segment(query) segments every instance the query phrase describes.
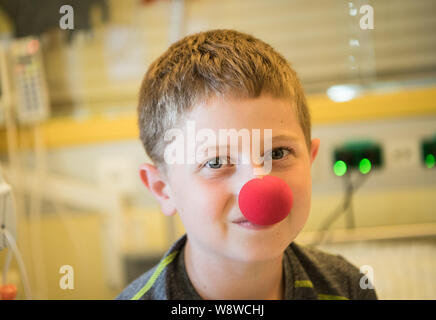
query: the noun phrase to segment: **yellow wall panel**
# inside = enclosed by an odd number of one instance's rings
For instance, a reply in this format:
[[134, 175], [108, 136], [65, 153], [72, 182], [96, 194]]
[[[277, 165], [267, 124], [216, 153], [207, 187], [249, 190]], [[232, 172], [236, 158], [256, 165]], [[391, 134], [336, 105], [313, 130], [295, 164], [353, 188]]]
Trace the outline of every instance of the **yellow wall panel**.
[[[332, 102], [326, 95], [316, 95], [308, 97], [308, 103], [312, 113], [313, 124], [340, 123], [354, 121], [376, 120], [392, 118], [436, 114], [436, 88], [426, 88], [424, 89], [414, 89], [382, 94], [368, 94], [350, 101], [341, 103]], [[92, 143], [97, 143], [128, 139], [138, 139], [139, 135], [136, 113], [132, 107], [132, 112], [123, 112], [119, 117], [114, 114], [110, 116], [96, 115], [80, 120], [69, 118], [52, 119], [42, 124], [42, 135], [47, 148], [53, 148]], [[24, 142], [24, 147], [28, 147], [30, 139], [30, 130], [23, 128], [20, 133]], [[6, 150], [5, 129], [0, 132], [0, 150]]]

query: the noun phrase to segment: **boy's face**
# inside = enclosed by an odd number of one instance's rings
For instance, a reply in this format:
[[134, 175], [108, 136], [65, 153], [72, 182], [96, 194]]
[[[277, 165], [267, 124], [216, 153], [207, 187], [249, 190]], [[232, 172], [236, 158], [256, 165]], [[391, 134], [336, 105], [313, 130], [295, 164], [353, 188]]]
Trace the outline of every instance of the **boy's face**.
[[[165, 196], [156, 196], [162, 205], [164, 213], [171, 214], [177, 211], [187, 232], [191, 245], [211, 253], [242, 261], [256, 261], [268, 259], [281, 255], [285, 249], [295, 238], [303, 227], [309, 215], [311, 196], [311, 165], [316, 155], [319, 145], [319, 139], [313, 139], [309, 152], [305, 142], [305, 138], [296, 116], [295, 105], [291, 107], [288, 100], [272, 98], [266, 95], [255, 99], [214, 99], [203, 105], [197, 106], [189, 115], [187, 120], [195, 121], [196, 131], [203, 129], [212, 129], [219, 138], [218, 129], [248, 129], [252, 142], [252, 129], [260, 129], [260, 150], [262, 156], [263, 152], [264, 129], [272, 129], [272, 148], [273, 156], [270, 175], [283, 179], [291, 188], [294, 200], [291, 212], [285, 219], [276, 224], [260, 229], [253, 229], [234, 222], [243, 217], [238, 205], [238, 193], [245, 183], [256, 177], [254, 169], [263, 167], [254, 163], [238, 164], [217, 164], [216, 157], [227, 158], [228, 154], [220, 154], [218, 149], [213, 148], [209, 157], [200, 158], [196, 164], [175, 164], [167, 165], [167, 178], [165, 178]], [[275, 139], [279, 136], [288, 136], [288, 138]], [[238, 152], [242, 152], [240, 139]]]

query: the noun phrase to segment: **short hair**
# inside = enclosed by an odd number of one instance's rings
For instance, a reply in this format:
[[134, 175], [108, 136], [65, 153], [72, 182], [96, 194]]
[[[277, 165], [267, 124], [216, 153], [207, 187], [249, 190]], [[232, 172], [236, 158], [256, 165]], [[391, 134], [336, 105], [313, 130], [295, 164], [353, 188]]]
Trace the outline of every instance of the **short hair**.
[[218, 29], [189, 35], [171, 45], [165, 52], [151, 64], [143, 79], [139, 94], [138, 115], [138, 122], [141, 141], [149, 158], [161, 169], [165, 171], [164, 160], [164, 148], [168, 142], [164, 141], [164, 136], [166, 131], [179, 125], [185, 115], [200, 103], [206, 101], [214, 96], [227, 96], [243, 98], [256, 98], [263, 94], [269, 95], [276, 98], [289, 98], [291, 103], [295, 101], [297, 118], [304, 134], [307, 146], [310, 151], [311, 131], [311, 124], [309, 111], [303, 89], [296, 73], [287, 60], [266, 43], [250, 35], [233, 30]]

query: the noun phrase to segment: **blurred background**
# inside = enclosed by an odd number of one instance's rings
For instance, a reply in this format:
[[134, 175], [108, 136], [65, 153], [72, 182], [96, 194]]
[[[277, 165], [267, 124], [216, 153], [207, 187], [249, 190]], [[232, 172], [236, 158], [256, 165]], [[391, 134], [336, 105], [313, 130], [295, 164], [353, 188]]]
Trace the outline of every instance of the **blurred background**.
[[[138, 166], [148, 160], [138, 138], [136, 119], [137, 96], [141, 80], [149, 64], [173, 42], [190, 33], [217, 28], [230, 28], [249, 33], [269, 43], [286, 57], [297, 71], [305, 89], [313, 121], [313, 136], [321, 139], [321, 148], [313, 169], [312, 211], [306, 226], [295, 241], [342, 255], [371, 276], [380, 299], [436, 299], [436, 0], [335, 1], [304, 0], [142, 0], [44, 1], [0, 0], [0, 195], [0, 225], [5, 232], [0, 237], [0, 263], [3, 284], [14, 284], [18, 290], [16, 299], [113, 299], [131, 281], [155, 264], [169, 247], [184, 231], [178, 217], [166, 218], [138, 177]], [[67, 273], [70, 287], [64, 286]], [[72, 266], [69, 273], [61, 266]]]

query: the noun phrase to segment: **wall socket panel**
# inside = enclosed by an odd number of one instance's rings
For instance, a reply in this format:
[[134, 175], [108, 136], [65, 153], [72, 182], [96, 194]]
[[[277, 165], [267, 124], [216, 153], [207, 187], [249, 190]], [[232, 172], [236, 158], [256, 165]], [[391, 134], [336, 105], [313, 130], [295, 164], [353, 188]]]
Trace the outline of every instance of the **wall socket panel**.
[[370, 140], [381, 145], [382, 149], [383, 167], [373, 170], [369, 173], [371, 177], [366, 181], [362, 188], [381, 189], [402, 187], [409, 188], [432, 185], [436, 187], [436, 169], [429, 169], [425, 167], [421, 159], [421, 144], [423, 140], [436, 135], [436, 116], [425, 117], [403, 118], [339, 124], [313, 126], [312, 138], [320, 138], [321, 143], [318, 155], [312, 167], [313, 193], [343, 192], [341, 178], [334, 175], [333, 168], [333, 155], [335, 148], [349, 142]]
[[422, 165], [420, 152], [421, 154], [420, 142], [415, 139], [405, 138], [401, 139], [392, 139], [387, 143], [384, 144], [384, 154], [385, 166], [391, 170], [413, 170], [418, 167]]

